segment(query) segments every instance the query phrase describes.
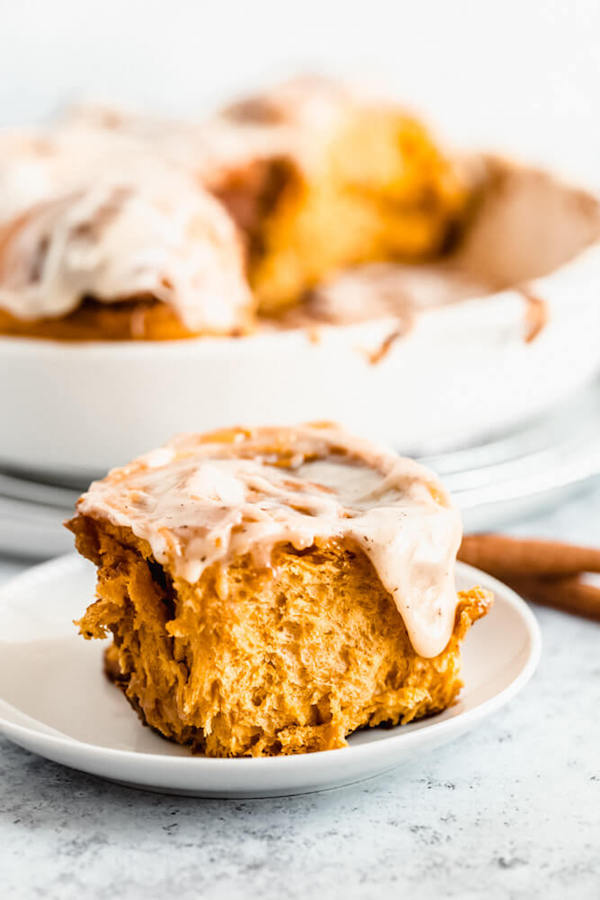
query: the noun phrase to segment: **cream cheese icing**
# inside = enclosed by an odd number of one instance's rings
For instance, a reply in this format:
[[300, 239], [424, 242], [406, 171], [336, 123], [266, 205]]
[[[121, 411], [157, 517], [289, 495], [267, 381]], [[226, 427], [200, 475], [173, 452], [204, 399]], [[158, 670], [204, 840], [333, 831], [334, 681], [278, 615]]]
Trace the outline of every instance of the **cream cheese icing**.
[[12, 130], [0, 131], [0, 222], [7, 222], [38, 203], [65, 195], [111, 177], [122, 183], [160, 183], [168, 175], [174, 176], [182, 167], [161, 153], [148, 142], [127, 133], [93, 127], [82, 122], [58, 125], [50, 128], [25, 131]]
[[454, 579], [454, 564], [461, 537], [460, 517], [439, 481], [424, 467], [333, 426], [308, 425], [295, 428], [236, 429], [221, 436], [185, 435], [94, 482], [78, 502], [78, 512], [132, 529], [135, 535], [148, 542], [156, 559], [181, 579], [193, 584], [210, 564], [225, 564], [235, 556], [251, 553], [257, 565], [269, 567], [274, 545], [285, 542], [300, 550], [334, 538], [363, 550], [398, 608], [417, 654], [432, 658], [445, 648], [453, 629], [457, 600]]
[[0, 131], [0, 222], [8, 221], [29, 207], [51, 196], [55, 190], [56, 180], [57, 152], [56, 144], [49, 135], [26, 131]]
[[121, 182], [105, 178], [35, 206], [0, 232], [0, 307], [22, 319], [63, 316], [75, 309], [86, 295], [107, 304], [147, 295], [170, 304], [191, 331], [227, 332], [244, 325], [252, 302], [243, 269], [243, 252], [235, 225], [219, 202], [187, 177], [164, 172], [158, 177]]
[[332, 137], [350, 115], [363, 105], [378, 106], [390, 103], [381, 97], [345, 83], [324, 77], [304, 76], [285, 81], [253, 96], [248, 97], [203, 120], [180, 120], [136, 113], [97, 104], [75, 108], [55, 133], [65, 149], [80, 146], [84, 156], [98, 155], [93, 142], [98, 141], [104, 154], [114, 145], [124, 151], [137, 147], [139, 153], [152, 153], [166, 162], [186, 169], [210, 187], [217, 187], [228, 172], [245, 167], [258, 160], [288, 159], [300, 169], [311, 169], [323, 160], [322, 146]]

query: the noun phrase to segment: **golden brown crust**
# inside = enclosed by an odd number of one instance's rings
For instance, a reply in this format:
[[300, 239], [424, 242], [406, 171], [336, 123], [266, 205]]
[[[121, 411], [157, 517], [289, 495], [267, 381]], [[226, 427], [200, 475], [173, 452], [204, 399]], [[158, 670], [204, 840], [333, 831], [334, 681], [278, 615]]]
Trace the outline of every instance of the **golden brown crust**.
[[66, 316], [33, 320], [18, 319], [0, 308], [0, 334], [15, 336], [71, 341], [126, 340], [174, 340], [197, 337], [199, 335], [184, 326], [174, 310], [165, 303], [148, 297], [108, 304], [89, 299], [84, 300], [78, 308]]
[[273, 156], [272, 158], [251, 160], [247, 165], [227, 169], [213, 186], [212, 191], [223, 204], [233, 218], [245, 240], [247, 254], [251, 264], [265, 252], [263, 226], [276, 209], [284, 196], [302, 181], [302, 175], [292, 159], [284, 156]]
[[430, 259], [443, 252], [467, 209], [469, 193], [467, 182], [454, 164], [440, 153], [424, 127], [416, 120], [395, 109], [368, 107], [358, 108], [336, 135], [322, 146], [320, 161], [303, 175], [299, 170], [282, 182], [275, 201], [260, 218], [249, 259], [249, 277], [262, 313], [273, 314], [298, 301], [305, 293], [333, 272], [354, 265], [376, 261], [397, 260], [416, 262]]
[[363, 552], [331, 541], [300, 552], [285, 544], [274, 550], [273, 571], [258, 570], [248, 557], [237, 558], [226, 568], [210, 567], [194, 586], [173, 577], [153, 559], [149, 545], [128, 530], [80, 514], [67, 525], [75, 534], [78, 551], [98, 565], [98, 599], [88, 609], [79, 623], [84, 638], [97, 638], [112, 633], [114, 642], [107, 659], [107, 670], [144, 721], [166, 737], [212, 756], [266, 756], [344, 747], [346, 736], [361, 727], [403, 723], [443, 710], [454, 701], [461, 687], [459, 644], [472, 622], [486, 613], [492, 600], [489, 593], [477, 588], [460, 595], [453, 634], [444, 652], [429, 660], [419, 656], [413, 650], [399, 612]]

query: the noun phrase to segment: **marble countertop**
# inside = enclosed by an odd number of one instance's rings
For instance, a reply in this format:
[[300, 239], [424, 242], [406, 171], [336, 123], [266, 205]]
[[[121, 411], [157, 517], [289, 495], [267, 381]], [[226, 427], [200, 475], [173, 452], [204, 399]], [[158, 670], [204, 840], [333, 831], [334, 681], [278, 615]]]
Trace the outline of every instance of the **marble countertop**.
[[[7, 898], [92, 898], [102, 900], [166, 898], [216, 900], [300, 898], [462, 898], [600, 898], [600, 626], [550, 610], [535, 608], [545, 643], [539, 671], [522, 694], [480, 729], [416, 762], [364, 783], [335, 791], [290, 798], [238, 801], [201, 800], [138, 792], [62, 768], [0, 739], [0, 894]], [[600, 544], [600, 491], [596, 488], [512, 530]], [[22, 563], [0, 560], [0, 580], [23, 569]]]

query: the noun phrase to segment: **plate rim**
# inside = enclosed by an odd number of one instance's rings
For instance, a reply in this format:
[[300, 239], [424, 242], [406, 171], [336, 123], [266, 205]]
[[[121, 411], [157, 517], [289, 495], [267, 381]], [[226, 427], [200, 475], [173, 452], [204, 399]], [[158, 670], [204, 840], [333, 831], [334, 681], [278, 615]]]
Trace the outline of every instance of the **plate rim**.
[[[442, 743], [447, 732], [458, 734], [467, 730], [471, 724], [488, 717], [507, 703], [525, 687], [537, 669], [542, 649], [541, 631], [536, 618], [526, 601], [501, 581], [466, 563], [457, 562], [457, 572], [468, 576], [482, 586], [502, 595], [502, 600], [519, 614], [529, 639], [529, 650], [527, 658], [515, 678], [500, 691], [470, 709], [442, 721], [436, 721], [433, 716], [429, 724], [415, 731], [404, 731], [399, 727], [397, 733], [387, 733], [378, 740], [358, 745], [310, 753], [263, 757], [222, 758], [197, 755], [180, 756], [107, 747], [73, 738], [62, 734], [56, 735], [7, 720], [0, 709], [0, 734], [30, 750], [30, 738], [36, 741], [36, 749], [31, 751], [43, 756], [43, 749], [76, 750], [81, 754], [81, 762], [90, 761], [96, 756], [127, 766], [143, 760], [148, 767], [164, 767], [177, 770], [179, 774], [189, 771], [199, 774], [202, 769], [223, 775], [234, 767], [236, 775], [266, 773], [281, 774], [287, 771], [306, 774], [326, 759], [335, 765], [334, 761], [348, 759], [350, 753], [353, 760], [387, 754], [397, 744], [407, 748], [426, 742], [425, 735], [432, 739], [434, 735], [441, 738], [437, 743]], [[15, 576], [0, 587], [0, 607], [14, 592], [31, 586], [46, 576], [87, 564], [77, 553], [69, 553], [34, 566]], [[141, 781], [140, 784], [151, 784], [153, 781]], [[71, 768], [81, 768], [75, 764]]]

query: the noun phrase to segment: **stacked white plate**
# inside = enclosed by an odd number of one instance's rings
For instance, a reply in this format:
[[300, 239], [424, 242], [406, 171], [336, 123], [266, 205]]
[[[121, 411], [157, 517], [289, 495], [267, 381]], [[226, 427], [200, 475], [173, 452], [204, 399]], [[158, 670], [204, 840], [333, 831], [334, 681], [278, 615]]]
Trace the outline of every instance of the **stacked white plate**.
[[[466, 530], [490, 528], [507, 519], [514, 519], [556, 499], [600, 474], [600, 384], [594, 384], [566, 403], [532, 423], [508, 434], [454, 451], [420, 458], [440, 475], [462, 510]], [[59, 481], [5, 469], [0, 472], [0, 552], [38, 558], [47, 558], [72, 550], [72, 538], [61, 523], [72, 515], [77, 497], [88, 485], [75, 476]], [[410, 448], [399, 447], [400, 452], [409, 452]]]

